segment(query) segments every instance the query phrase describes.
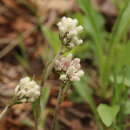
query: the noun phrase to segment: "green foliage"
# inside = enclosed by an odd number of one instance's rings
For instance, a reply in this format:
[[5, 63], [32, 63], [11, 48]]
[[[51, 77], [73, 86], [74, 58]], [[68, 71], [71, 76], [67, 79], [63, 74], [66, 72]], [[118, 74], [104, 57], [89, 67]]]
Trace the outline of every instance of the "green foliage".
[[[108, 77], [110, 75], [111, 69], [114, 65], [114, 68], [116, 68], [115, 60], [116, 60], [118, 54], [120, 55], [116, 49], [119, 47], [120, 41], [122, 41], [122, 45], [120, 45], [120, 48], [125, 48], [125, 46], [123, 45], [123, 41], [124, 35], [125, 37], [128, 32], [129, 27], [130, 29], [129, 21], [130, 23], [129, 11], [130, 13], [130, 1], [128, 0], [128, 2], [124, 8], [121, 12], [121, 13], [118, 18], [115, 24], [114, 25], [113, 30], [111, 34], [110, 44], [109, 45], [108, 58], [106, 58], [106, 66], [104, 70], [104, 73], [106, 73], [105, 76]], [[121, 54], [122, 54], [121, 58], [124, 54], [127, 54], [122, 52]], [[130, 45], [128, 43], [128, 46], [126, 48]], [[119, 61], [121, 62], [123, 61], [120, 61], [120, 58]], [[126, 43], [124, 42], [125, 45]], [[122, 50], [123, 52], [123, 49]], [[128, 55], [128, 52], [127, 53]]]
[[126, 4], [128, 0], [111, 0], [113, 3], [118, 9], [119, 12], [122, 8], [124, 8], [124, 7]]
[[54, 52], [54, 56], [55, 55], [59, 52], [61, 46], [61, 42], [60, 42], [58, 33], [55, 32], [50, 30], [50, 29], [46, 27], [42, 27], [43, 33], [44, 35], [47, 39]]
[[104, 124], [108, 127], [110, 127], [115, 119], [120, 109], [121, 108], [117, 105], [111, 106], [109, 106], [105, 104], [100, 104], [97, 109], [99, 115]]
[[[92, 31], [90, 32], [93, 32], [93, 36], [95, 39], [95, 41], [100, 41], [102, 39], [102, 36], [100, 32], [101, 32], [101, 28], [99, 28], [103, 25], [101, 25], [102, 21], [101, 19], [101, 15], [94, 10], [91, 4], [91, 1], [89, 0], [77, 0], [79, 5], [81, 8], [85, 13], [87, 17], [84, 19], [86, 19], [89, 26], [87, 27], [90, 27]], [[100, 42], [98, 43], [102, 44]]]
[[[104, 26], [104, 20], [102, 16], [98, 12], [93, 9], [91, 2], [91, 0], [77, 0], [78, 3], [81, 9], [83, 10], [84, 14], [79, 13], [75, 15], [78, 19], [85, 29], [85, 33], [83, 35], [86, 44], [87, 41], [89, 42], [85, 45], [88, 47], [84, 48], [84, 52], [81, 46], [81, 50], [83, 51], [77, 51], [77, 47], [73, 52], [77, 54], [79, 53], [84, 54], [84, 59], [87, 58], [89, 53], [94, 53], [89, 55], [94, 56], [90, 58], [97, 62], [95, 62], [99, 69], [100, 86], [99, 91], [99, 96], [106, 98], [108, 98], [106, 96], [108, 92], [108, 87], [111, 83], [111, 86], [110, 91], [112, 91], [111, 96], [111, 102], [112, 106], [110, 106], [103, 104], [99, 105], [98, 109], [97, 110], [101, 119], [106, 126], [110, 127], [114, 121], [115, 128], [116, 126], [120, 127], [121, 119], [122, 121], [125, 115], [122, 114], [125, 109], [127, 114], [128, 113], [129, 113], [128, 109], [129, 103], [125, 101], [128, 99], [128, 94], [130, 83], [129, 84], [130, 74], [130, 62], [129, 58], [130, 52], [130, 42], [128, 36], [128, 31], [130, 28], [130, 19], [129, 15], [130, 11], [130, 1], [128, 0], [125, 5], [116, 21], [114, 25], [111, 33], [105, 31]], [[81, 83], [75, 84], [76, 87], [75, 87], [77, 91], [82, 98], [89, 103], [90, 107], [92, 105], [91, 102], [93, 102], [91, 92], [86, 92], [89, 87], [88, 84], [83, 84], [82, 80]], [[119, 111], [120, 108], [120, 115], [121, 116], [117, 117], [117, 114]], [[87, 44], [91, 44], [92, 45], [87, 45]], [[92, 50], [92, 52], [89, 51]], [[94, 58], [95, 56], [96, 60]]]
[[27, 118], [23, 120], [22, 119], [21, 123], [26, 126], [30, 127], [34, 127], [34, 122], [31, 120]]
[[49, 87], [44, 87], [43, 89], [42, 87], [41, 98], [40, 96], [41, 100], [40, 104], [41, 112], [43, 112], [43, 110], [44, 110], [49, 98], [50, 93], [50, 89], [52, 88]]
[[82, 58], [80, 59], [92, 58], [92, 54], [88, 52], [93, 49], [92, 46], [93, 44], [90, 42], [83, 42], [85, 43], [81, 45], [74, 48], [71, 52], [77, 57]]
[[[72, 95], [71, 99], [79, 102], [84, 101], [89, 104], [91, 109], [95, 116], [97, 123], [101, 125], [100, 119], [106, 127], [114, 126], [115, 128], [120, 127], [120, 123], [123, 121], [124, 117], [130, 113], [128, 107], [129, 109], [130, 104], [128, 100], [128, 93], [130, 84], [129, 80], [130, 74], [129, 68], [130, 62], [129, 58], [130, 52], [130, 42], [127, 35], [130, 28], [130, 19], [129, 15], [130, 11], [130, 2], [129, 0], [122, 10], [114, 25], [111, 33], [106, 31], [104, 26], [105, 22], [104, 17], [97, 11], [92, 8], [91, 0], [77, 0], [78, 3], [81, 9], [84, 13], [78, 13], [74, 16], [78, 19], [80, 24], [84, 26], [84, 32], [82, 36], [84, 40], [84, 44], [77, 47], [70, 51], [74, 54], [74, 55], [83, 59], [90, 58], [94, 61], [94, 65], [98, 68], [99, 76], [99, 82], [100, 88], [98, 88], [99, 92], [93, 92], [88, 83], [88, 76], [86, 75], [82, 77], [80, 81], [76, 82], [73, 84], [76, 92]], [[43, 34], [48, 41], [50, 46], [53, 50], [54, 56], [59, 52], [61, 45], [59, 38], [58, 33], [52, 31], [46, 27], [40, 26]], [[38, 118], [43, 121], [43, 120], [40, 116], [41, 113], [43, 113], [49, 96], [49, 90], [44, 90], [43, 94], [44, 93], [48, 93], [40, 97], [40, 102], [36, 101], [36, 107], [39, 103], [40, 110], [35, 113], [38, 113]], [[100, 104], [96, 109], [96, 103], [94, 102], [93, 95], [101, 97], [106, 98], [108, 91], [109, 90], [111, 94], [109, 98], [111, 99], [110, 105]], [[127, 67], [127, 71], [123, 69]], [[110, 90], [108, 88], [110, 85]]]
[[84, 100], [84, 102], [85, 100], [87, 104], [88, 103], [95, 114], [96, 114], [96, 107], [92, 96], [92, 92], [93, 92], [91, 88], [90, 87], [89, 88], [87, 84], [88, 76], [86, 75], [82, 77], [80, 81], [74, 83], [74, 86], [76, 90], [79, 94]]
[[115, 24], [114, 25], [112, 35], [111, 42], [109, 43], [113, 44], [111, 45], [119, 43], [120, 40], [125, 36], [128, 31], [129, 28], [130, 30], [130, 24], [129, 26], [130, 20], [129, 14], [130, 12], [130, 1], [128, 0], [128, 2], [122, 11]]
[[[116, 76], [116, 80], [115, 78], [116, 82], [116, 84], [120, 84], [118, 85], [123, 84], [126, 86], [130, 87], [130, 80], [128, 78], [121, 76]], [[115, 82], [114, 79], [113, 75], [112, 77], [111, 75], [110, 79], [112, 82], [113, 84]]]
[[87, 82], [87, 76], [85, 75], [86, 76], [82, 77], [80, 81], [74, 83], [75, 88], [76, 90], [83, 99], [90, 104], [92, 104], [93, 101], [92, 96], [92, 90], [88, 87]]
[[130, 100], [127, 100], [125, 104], [124, 110], [124, 114], [129, 115], [130, 113]]
[[[95, 52], [100, 70], [101, 70], [103, 63], [103, 54], [102, 45], [104, 41], [102, 33], [102, 23], [103, 23], [101, 19], [102, 19], [100, 14], [95, 11], [92, 7], [91, 2], [90, 0], [77, 0], [80, 7], [85, 13], [85, 17], [83, 19], [85, 30], [90, 33], [90, 34], [95, 42]], [[101, 21], [102, 22], [97, 22], [97, 21]], [[96, 20], [99, 19], [101, 20]]]
[[48, 102], [48, 101], [50, 94], [50, 90], [51, 88], [46, 86], [46, 87], [41, 88], [41, 94], [40, 99], [39, 99], [32, 104], [32, 106], [33, 110], [36, 123], [39, 124], [38, 127], [42, 128], [40, 129], [44, 128], [45, 118], [46, 120], [45, 108]]

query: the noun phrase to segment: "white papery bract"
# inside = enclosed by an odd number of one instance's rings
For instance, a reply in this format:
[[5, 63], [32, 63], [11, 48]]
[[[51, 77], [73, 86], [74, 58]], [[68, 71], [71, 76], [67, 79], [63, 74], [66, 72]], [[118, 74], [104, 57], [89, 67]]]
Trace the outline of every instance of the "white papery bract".
[[84, 71], [81, 69], [80, 60], [79, 58], [74, 58], [73, 60], [72, 55], [71, 53], [66, 56], [63, 56], [59, 58], [55, 61], [55, 69], [60, 72], [60, 80], [65, 81], [79, 81], [81, 76], [84, 75]]
[[59, 23], [57, 24], [60, 32], [61, 39], [63, 40], [63, 44], [68, 47], [71, 48], [72, 48], [83, 43], [83, 40], [79, 38], [79, 34], [83, 31], [83, 27], [81, 26], [82, 25], [78, 26], [77, 27], [78, 23], [77, 19], [73, 19], [68, 17], [63, 17]]
[[32, 102], [36, 100], [40, 95], [40, 87], [35, 81], [30, 79], [30, 77], [25, 77], [21, 79], [19, 84], [16, 86], [15, 91], [15, 95], [18, 100], [18, 102]]

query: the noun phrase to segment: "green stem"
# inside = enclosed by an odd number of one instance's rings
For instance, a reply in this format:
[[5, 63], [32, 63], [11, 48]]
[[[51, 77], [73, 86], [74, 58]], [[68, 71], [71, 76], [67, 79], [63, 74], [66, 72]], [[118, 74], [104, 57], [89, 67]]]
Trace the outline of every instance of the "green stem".
[[64, 95], [68, 89], [67, 90], [68, 86], [68, 83], [70, 82], [65, 83], [61, 88], [60, 86], [60, 88], [57, 99], [57, 104], [55, 109], [54, 118], [52, 124], [51, 130], [55, 130], [57, 125], [57, 116], [60, 108], [60, 104], [64, 101]]
[[[46, 68], [44, 72], [44, 73], [43, 79], [41, 84], [42, 88], [41, 86], [41, 92], [43, 92], [43, 89], [45, 85], [45, 83], [49, 76], [52, 71], [54, 64], [55, 61], [62, 51], [62, 46], [59, 52], [59, 54], [58, 52], [54, 59], [49, 62], [46, 66], [45, 68]], [[36, 124], [37, 126], [36, 125], [37, 129], [38, 130], [43, 130], [43, 120], [44, 122], [43, 116], [43, 110], [40, 110], [42, 113], [40, 113], [40, 115], [39, 119], [38, 119]], [[42, 96], [41, 94], [40, 101], [41, 102], [42, 102]], [[43, 94], [45, 93], [40, 93]], [[42, 109], [44, 108], [39, 108]], [[41, 104], [43, 103], [39, 103]]]
[[98, 130], [104, 130], [103, 125], [104, 124], [102, 124], [97, 112], [96, 107], [94, 103], [94, 100], [92, 104], [90, 104], [90, 106], [92, 111], [94, 115], [96, 123], [98, 127]]
[[[63, 49], [62, 45], [59, 51], [54, 58], [54, 59], [51, 60], [45, 67], [45, 71], [43, 71], [43, 75], [44, 73], [43, 78], [41, 85], [42, 87], [41, 88], [41, 92], [42, 92], [43, 89], [45, 85], [45, 83], [49, 76], [52, 71], [54, 64], [54, 63], [57, 58], [61, 53]], [[43, 115], [43, 110], [38, 110], [41, 112], [42, 112], [41, 114], [40, 112], [40, 117], [37, 117], [40, 119], [38, 119], [36, 124], [37, 126], [36, 125], [37, 129], [38, 130], [43, 130], [43, 116], [42, 118]], [[42, 25], [42, 21], [43, 19], [37, 15], [38, 27], [39, 27], [41, 32], [42, 32], [43, 35], [44, 33], [43, 26]], [[42, 101], [42, 95], [40, 97], [40, 105]], [[38, 109], [42, 109], [44, 108], [40, 108]], [[43, 94], [45, 93], [41, 93], [42, 94]]]

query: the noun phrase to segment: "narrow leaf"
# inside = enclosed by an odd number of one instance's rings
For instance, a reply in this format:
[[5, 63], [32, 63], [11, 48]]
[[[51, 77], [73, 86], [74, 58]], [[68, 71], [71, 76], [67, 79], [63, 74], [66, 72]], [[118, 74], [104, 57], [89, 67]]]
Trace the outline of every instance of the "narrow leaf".
[[42, 30], [50, 45], [53, 49], [54, 51], [55, 56], [59, 51], [61, 44], [61, 42], [60, 42], [58, 33], [55, 32], [46, 27], [43, 27]]
[[129, 18], [130, 10], [130, 0], [128, 0], [127, 4], [126, 5], [122, 11], [118, 19], [117, 20], [117, 21], [114, 26], [113, 29], [112, 35], [111, 44], [115, 44], [119, 42], [128, 31], [129, 27], [130, 29], [130, 23], [129, 25], [130, 21], [130, 16]]
[[80, 81], [74, 83], [74, 86], [76, 90], [79, 94], [84, 100], [85, 101], [86, 101], [94, 111], [95, 107], [95, 106], [92, 95], [92, 90], [88, 87], [87, 82], [87, 78], [89, 77], [85, 76], [81, 78]]

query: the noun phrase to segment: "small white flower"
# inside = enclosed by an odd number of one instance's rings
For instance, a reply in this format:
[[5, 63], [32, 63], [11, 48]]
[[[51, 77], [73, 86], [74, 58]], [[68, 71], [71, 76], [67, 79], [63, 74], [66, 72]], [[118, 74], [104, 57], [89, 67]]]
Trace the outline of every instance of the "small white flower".
[[68, 17], [63, 17], [59, 23], [57, 24], [59, 29], [61, 38], [62, 38], [63, 42], [64, 45], [69, 47], [72, 48], [83, 43], [82, 39], [79, 38], [79, 34], [83, 31], [83, 27], [81, 26], [82, 25], [78, 26], [77, 27], [78, 23], [77, 19], [73, 19]]
[[15, 91], [15, 95], [18, 99], [19, 102], [32, 102], [36, 100], [40, 95], [40, 87], [35, 81], [30, 79], [29, 77], [26, 77], [21, 79], [19, 84], [16, 86]]
[[62, 74], [59, 79], [63, 81], [66, 81], [67, 79], [67, 75], [66, 74]]
[[56, 60], [55, 65], [55, 69], [63, 74], [60, 75], [60, 79], [63, 81], [68, 81], [66, 80], [75, 81], [79, 81], [81, 76], [85, 75], [84, 74], [84, 71], [81, 69], [80, 60], [81, 59], [77, 58], [72, 59], [72, 54], [70, 54], [65, 57], [60, 57], [60, 58]]

